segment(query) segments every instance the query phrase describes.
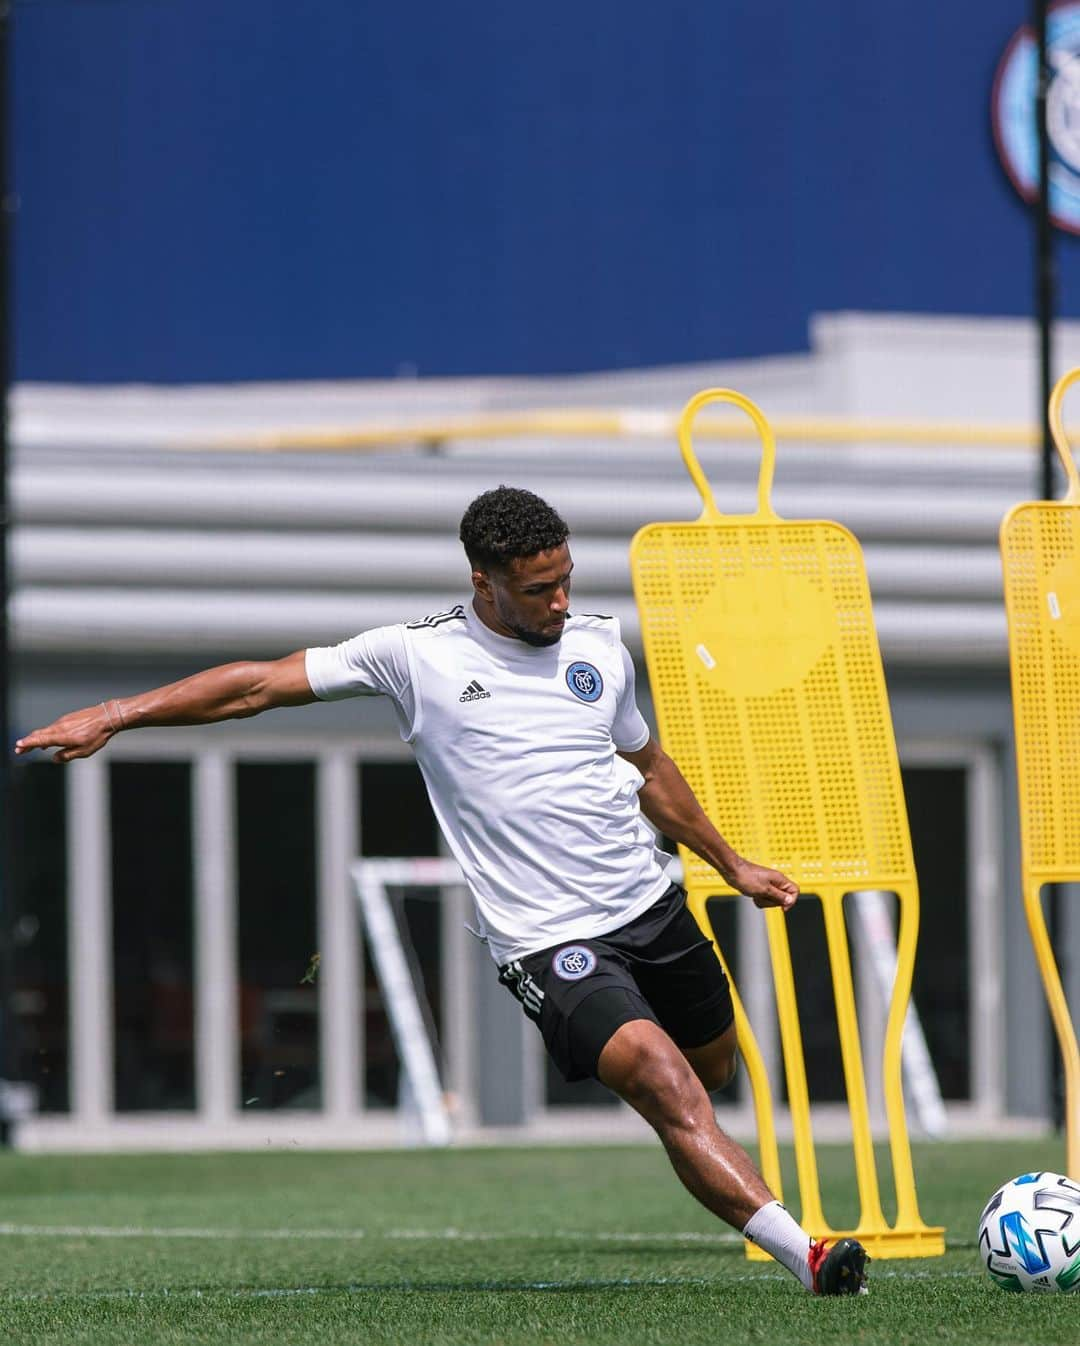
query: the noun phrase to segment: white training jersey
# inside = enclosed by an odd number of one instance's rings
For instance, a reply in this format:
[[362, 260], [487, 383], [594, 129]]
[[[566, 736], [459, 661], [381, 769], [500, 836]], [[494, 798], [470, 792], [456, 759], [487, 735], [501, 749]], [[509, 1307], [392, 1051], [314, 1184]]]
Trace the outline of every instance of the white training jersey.
[[473, 894], [483, 934], [499, 964], [568, 940], [593, 938], [622, 926], [648, 908], [669, 885], [653, 835], [641, 816], [637, 795], [643, 779], [615, 750], [636, 751], [647, 743], [650, 732], [634, 700], [634, 669], [613, 617], [569, 616], [558, 644], [538, 648], [494, 632], [480, 621], [470, 604], [414, 622], [374, 629], [333, 647], [307, 649], [305, 670], [314, 695], [324, 700], [383, 693], [393, 699], [403, 739], [412, 744], [439, 824]]

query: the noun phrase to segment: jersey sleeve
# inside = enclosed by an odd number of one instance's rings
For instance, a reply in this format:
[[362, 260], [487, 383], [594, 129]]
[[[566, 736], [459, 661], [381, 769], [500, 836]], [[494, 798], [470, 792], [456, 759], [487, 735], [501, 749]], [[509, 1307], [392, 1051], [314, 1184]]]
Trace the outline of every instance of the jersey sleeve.
[[617, 750], [633, 752], [643, 748], [650, 738], [650, 730], [637, 706], [635, 696], [635, 671], [631, 657], [625, 646], [620, 644], [624, 674], [623, 687], [618, 699], [612, 729], [612, 739]]
[[387, 626], [368, 631], [334, 646], [308, 648], [305, 653], [306, 674], [313, 693], [321, 700], [330, 701], [351, 697], [383, 694], [392, 698], [400, 708], [405, 719], [411, 722], [414, 714], [414, 696], [404, 632], [400, 626]]

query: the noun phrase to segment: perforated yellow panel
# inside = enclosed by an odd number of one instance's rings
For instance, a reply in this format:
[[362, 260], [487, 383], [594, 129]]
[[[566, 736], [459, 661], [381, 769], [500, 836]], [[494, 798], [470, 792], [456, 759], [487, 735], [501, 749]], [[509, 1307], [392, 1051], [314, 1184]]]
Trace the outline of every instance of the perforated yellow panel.
[[1056, 879], [1080, 876], [1080, 505], [1061, 502], [1031, 502], [1014, 507], [1004, 519], [1000, 536], [1009, 627], [1018, 769], [1022, 794], [1021, 829], [1025, 864]]
[[[857, 541], [834, 523], [718, 518], [691, 524], [653, 524], [634, 538], [631, 562], [649, 672], [662, 739], [707, 810], [737, 851], [783, 869], [812, 892], [825, 883], [851, 888], [894, 887], [914, 879], [902, 789], [866, 577]], [[688, 856], [689, 881], [720, 891], [720, 878], [701, 858]]]
[[1061, 419], [1064, 392], [1080, 378], [1077, 368], [1060, 380], [1050, 400], [1053, 435], [1070, 483], [1066, 497], [1061, 502], [1028, 502], [1013, 507], [1002, 522], [1000, 538], [1009, 639], [1020, 813], [1022, 877], [1027, 918], [1066, 1069], [1068, 1173], [1080, 1178], [1080, 1054], [1043, 916], [1039, 893], [1044, 883], [1080, 880], [1080, 482]]
[[[705, 504], [699, 521], [649, 524], [636, 535], [631, 546], [631, 567], [660, 737], [717, 827], [740, 853], [783, 870], [822, 901], [862, 1212], [856, 1233], [876, 1257], [926, 1256], [944, 1252], [943, 1230], [927, 1228], [919, 1218], [901, 1088], [901, 1044], [917, 935], [918, 896], [897, 755], [863, 561], [856, 538], [835, 522], [779, 520], [769, 501], [775, 451], [772, 433], [759, 408], [738, 393], [715, 389], [692, 398], [679, 421], [682, 456]], [[897, 974], [886, 1033], [884, 1080], [898, 1212], [892, 1227], [881, 1212], [842, 903], [846, 892], [882, 887], [898, 894], [901, 910]], [[727, 517], [718, 511], [689, 441], [693, 419], [703, 405], [730, 402], [751, 415], [763, 440], [757, 514]], [[788, 1093], [794, 1130], [803, 1224], [817, 1237], [834, 1234], [822, 1211], [790, 950], [782, 912], [770, 911], [767, 922]], [[781, 1192], [770, 1083], [740, 1000], [735, 998], [739, 1039], [754, 1094], [764, 1175], [775, 1192]], [[705, 861], [681, 847], [691, 908], [709, 934], [707, 897], [732, 891]]]

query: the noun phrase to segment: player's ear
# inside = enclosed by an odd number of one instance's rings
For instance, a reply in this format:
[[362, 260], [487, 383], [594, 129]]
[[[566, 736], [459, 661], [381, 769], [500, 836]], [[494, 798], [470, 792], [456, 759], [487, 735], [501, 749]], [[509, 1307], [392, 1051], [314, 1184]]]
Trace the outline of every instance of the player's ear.
[[474, 567], [471, 574], [471, 578], [474, 590], [482, 599], [490, 603], [493, 599], [491, 579], [488, 572], [478, 567]]

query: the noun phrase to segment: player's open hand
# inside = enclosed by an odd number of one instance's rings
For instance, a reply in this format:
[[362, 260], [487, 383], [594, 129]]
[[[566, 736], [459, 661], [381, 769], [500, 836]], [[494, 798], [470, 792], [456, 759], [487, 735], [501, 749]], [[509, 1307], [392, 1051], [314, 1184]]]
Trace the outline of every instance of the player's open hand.
[[740, 859], [738, 866], [727, 879], [736, 890], [751, 898], [758, 908], [779, 907], [786, 912], [794, 905], [799, 895], [799, 886], [779, 871]]
[[53, 760], [62, 763], [92, 755], [106, 744], [119, 727], [114, 717], [110, 715], [105, 705], [101, 704], [72, 712], [18, 740], [15, 745], [15, 755], [23, 755], [33, 750], [55, 748], [60, 749], [53, 754]]

